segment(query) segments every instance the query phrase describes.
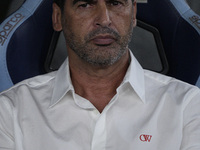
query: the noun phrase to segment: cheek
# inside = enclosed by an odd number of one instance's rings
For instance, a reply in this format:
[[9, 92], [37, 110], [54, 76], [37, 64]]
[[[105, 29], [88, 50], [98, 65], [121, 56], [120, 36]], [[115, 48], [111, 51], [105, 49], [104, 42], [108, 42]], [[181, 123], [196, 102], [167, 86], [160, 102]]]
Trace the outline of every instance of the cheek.
[[[80, 34], [83, 32], [88, 32], [92, 26], [92, 21], [91, 17], [87, 17], [84, 15], [80, 15], [74, 14], [69, 21], [70, 21], [71, 27], [74, 32], [78, 32]], [[78, 17], [75, 17], [76, 16]]]
[[80, 21], [77, 21], [74, 25], [74, 35], [75, 33], [77, 37], [80, 41], [81, 42], [85, 42], [85, 41], [90, 33], [95, 29], [92, 23], [93, 22], [88, 19], [80, 19], [82, 18], [78, 19]]
[[81, 44], [85, 43], [85, 38], [87, 35], [89, 30], [88, 29], [86, 26], [86, 24], [81, 20], [79, 23], [78, 20], [70, 20], [65, 27], [65, 36], [67, 36], [67, 38], [66, 39], [70, 41], [72, 40], [78, 42], [79, 44], [83, 43]]
[[114, 16], [112, 23], [113, 21], [113, 27], [116, 28], [117, 31], [123, 35], [128, 34], [126, 33], [130, 30], [130, 26], [132, 22], [133, 21], [131, 16], [129, 15], [123, 15], [119, 14], [118, 16], [117, 14], [115, 18]]
[[128, 6], [127, 5], [126, 9], [124, 9], [123, 13], [117, 13], [115, 12], [111, 13], [112, 23], [113, 23], [113, 27], [117, 29], [117, 31], [124, 35], [124, 34], [128, 34], [126, 33], [130, 30], [130, 26], [133, 22], [133, 9], [132, 5]]

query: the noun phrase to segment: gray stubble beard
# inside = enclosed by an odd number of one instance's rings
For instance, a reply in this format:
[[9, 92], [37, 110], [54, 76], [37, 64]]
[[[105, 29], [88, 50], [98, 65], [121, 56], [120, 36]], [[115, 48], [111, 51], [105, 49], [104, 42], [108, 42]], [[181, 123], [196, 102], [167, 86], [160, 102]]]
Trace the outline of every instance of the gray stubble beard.
[[[80, 37], [76, 37], [72, 31], [73, 30], [67, 29], [66, 30], [67, 24], [66, 20], [64, 20], [62, 24], [66, 27], [63, 31], [66, 39], [66, 43], [69, 47], [71, 49], [83, 60], [89, 63], [90, 64], [97, 66], [103, 66], [101, 67], [109, 66], [115, 63], [116, 62], [127, 52], [128, 48], [128, 44], [130, 41], [132, 36], [133, 28], [133, 23], [131, 22], [128, 32], [128, 34], [124, 36], [120, 36], [116, 31], [107, 27], [101, 28], [99, 28], [91, 32], [85, 37], [83, 42], [81, 44], [77, 39]], [[89, 43], [92, 38], [98, 35], [99, 34], [107, 34], [111, 35], [115, 37], [116, 41], [114, 45], [113, 44], [105, 46], [93, 46]], [[103, 48], [103, 50], [101, 49], [99, 48]]]

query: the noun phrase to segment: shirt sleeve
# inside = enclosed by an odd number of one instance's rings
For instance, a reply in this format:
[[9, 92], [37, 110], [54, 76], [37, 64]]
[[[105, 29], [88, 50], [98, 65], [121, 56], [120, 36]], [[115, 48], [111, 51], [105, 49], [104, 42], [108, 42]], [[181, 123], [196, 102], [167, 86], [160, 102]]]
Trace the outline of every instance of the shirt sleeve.
[[183, 113], [183, 135], [181, 147], [181, 150], [200, 150], [200, 90], [198, 89], [193, 96], [191, 96], [190, 100], [186, 106]]
[[13, 111], [12, 106], [10, 101], [7, 100], [9, 99], [4, 96], [0, 95], [0, 150], [14, 150], [14, 143], [13, 121]]

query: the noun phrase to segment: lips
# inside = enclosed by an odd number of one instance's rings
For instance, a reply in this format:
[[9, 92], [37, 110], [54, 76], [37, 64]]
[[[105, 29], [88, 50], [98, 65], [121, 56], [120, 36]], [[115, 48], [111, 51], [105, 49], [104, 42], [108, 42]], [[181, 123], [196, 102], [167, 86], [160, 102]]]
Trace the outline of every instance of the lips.
[[114, 42], [115, 42], [116, 39], [112, 36], [108, 35], [105, 36], [101, 35], [102, 36], [97, 36], [92, 39], [92, 40], [94, 43], [95, 44], [101, 46], [106, 46], [112, 44]]

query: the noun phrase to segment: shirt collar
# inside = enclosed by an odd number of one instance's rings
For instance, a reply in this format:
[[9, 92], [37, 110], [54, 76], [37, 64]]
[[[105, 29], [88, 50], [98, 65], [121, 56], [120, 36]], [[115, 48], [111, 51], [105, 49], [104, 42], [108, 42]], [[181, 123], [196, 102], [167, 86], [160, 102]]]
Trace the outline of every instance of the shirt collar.
[[74, 89], [72, 85], [71, 79], [70, 77], [69, 64], [68, 57], [61, 66], [57, 72], [55, 79], [55, 82], [53, 90], [53, 94], [51, 100], [50, 107], [51, 107], [58, 103], [65, 95], [67, 93], [71, 90], [72, 92]]
[[126, 83], [130, 83], [130, 84], [132, 88], [143, 102], [144, 103], [146, 102], [145, 95], [145, 89], [144, 74], [144, 70], [139, 63], [130, 50], [129, 49], [130, 53], [130, 57], [131, 61], [129, 67], [125, 76], [122, 84]]
[[[72, 91], [74, 91], [70, 76], [69, 66], [68, 57], [57, 72], [55, 79], [55, 83], [53, 91], [52, 99], [51, 100], [50, 107], [54, 106], [56, 104], [63, 98], [65, 94], [71, 90]], [[130, 52], [130, 56], [131, 60], [130, 65], [124, 78], [123, 83], [127, 83], [128, 82], [139, 97], [145, 104], [145, 95], [144, 76], [144, 71], [141, 66], [133, 55], [131, 51]]]

